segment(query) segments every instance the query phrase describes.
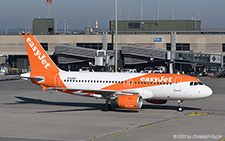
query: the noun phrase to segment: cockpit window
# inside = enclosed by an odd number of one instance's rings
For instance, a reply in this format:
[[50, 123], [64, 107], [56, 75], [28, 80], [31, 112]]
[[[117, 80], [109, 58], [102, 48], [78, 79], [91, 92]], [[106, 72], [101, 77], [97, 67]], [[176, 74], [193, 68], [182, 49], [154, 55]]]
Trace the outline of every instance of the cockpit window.
[[201, 82], [198, 82], [199, 85], [205, 85]]
[[194, 85], [198, 85], [198, 82], [194, 82]]
[[193, 82], [190, 82], [191, 87], [193, 84]]

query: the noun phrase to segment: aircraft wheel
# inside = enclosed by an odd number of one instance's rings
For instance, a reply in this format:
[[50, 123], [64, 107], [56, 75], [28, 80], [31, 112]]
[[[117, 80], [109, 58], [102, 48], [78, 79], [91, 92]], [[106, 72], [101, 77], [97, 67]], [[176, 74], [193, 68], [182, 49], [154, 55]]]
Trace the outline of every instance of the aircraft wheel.
[[104, 111], [110, 111], [111, 109], [111, 105], [110, 104], [107, 104], [103, 105], [101, 110]]
[[181, 108], [180, 106], [178, 109], [179, 112], [182, 112], [183, 110], [182, 106]]

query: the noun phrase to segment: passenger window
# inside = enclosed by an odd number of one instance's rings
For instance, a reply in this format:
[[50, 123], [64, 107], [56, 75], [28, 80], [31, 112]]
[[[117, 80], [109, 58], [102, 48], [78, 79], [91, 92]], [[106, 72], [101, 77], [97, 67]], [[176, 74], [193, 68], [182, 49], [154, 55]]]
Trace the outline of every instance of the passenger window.
[[194, 82], [194, 85], [198, 85], [198, 82]]
[[64, 79], [64, 82], [66, 82], [66, 79]]
[[193, 82], [190, 82], [191, 87], [193, 84]]

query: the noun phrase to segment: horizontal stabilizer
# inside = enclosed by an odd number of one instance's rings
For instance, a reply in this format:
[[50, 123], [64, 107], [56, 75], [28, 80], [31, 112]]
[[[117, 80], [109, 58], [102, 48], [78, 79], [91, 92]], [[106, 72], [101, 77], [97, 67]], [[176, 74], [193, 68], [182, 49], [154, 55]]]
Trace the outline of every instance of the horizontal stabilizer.
[[30, 73], [23, 73], [25, 74], [21, 74], [20, 77], [22, 79], [26, 79], [24, 80], [31, 79], [32, 79], [38, 82], [44, 82], [45, 78], [41, 76], [30, 77]]

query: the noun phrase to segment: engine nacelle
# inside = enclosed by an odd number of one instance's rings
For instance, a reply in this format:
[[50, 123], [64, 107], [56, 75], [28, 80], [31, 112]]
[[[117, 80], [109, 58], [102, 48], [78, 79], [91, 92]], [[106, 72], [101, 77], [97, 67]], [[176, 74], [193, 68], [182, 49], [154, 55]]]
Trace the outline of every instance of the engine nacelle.
[[143, 101], [142, 97], [138, 95], [119, 95], [116, 102], [117, 102], [118, 106], [122, 108], [131, 109], [140, 109], [142, 107]]
[[157, 104], [166, 104], [167, 102], [167, 100], [162, 100], [152, 99], [148, 99], [145, 101], [150, 103]]

